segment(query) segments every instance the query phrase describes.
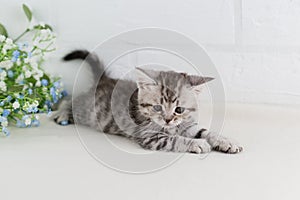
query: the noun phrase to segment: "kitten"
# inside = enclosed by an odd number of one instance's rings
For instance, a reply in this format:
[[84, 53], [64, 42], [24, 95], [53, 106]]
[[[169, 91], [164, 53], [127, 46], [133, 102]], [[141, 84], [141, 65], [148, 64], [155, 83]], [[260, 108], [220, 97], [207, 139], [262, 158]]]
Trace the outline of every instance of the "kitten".
[[70, 53], [64, 57], [64, 60], [82, 59], [87, 61], [91, 67], [94, 77], [95, 84], [90, 90], [72, 100], [65, 100], [60, 104], [58, 112], [54, 116], [55, 122], [62, 125], [69, 123], [76, 123], [92, 127], [102, 132], [106, 133], [122, 135], [131, 139], [136, 142], [142, 147], [146, 149], [179, 152], [204, 153], [214, 150], [229, 153], [237, 153], [242, 151], [242, 147], [234, 142], [222, 136], [199, 127], [197, 123], [198, 110], [197, 99], [201, 85], [213, 79], [208, 77], [203, 77], [170, 71], [158, 71], [136, 68], [137, 76], [137, 81], [120, 80], [111, 78], [105, 74], [103, 65], [99, 60], [97, 56], [86, 51], [79, 50]]

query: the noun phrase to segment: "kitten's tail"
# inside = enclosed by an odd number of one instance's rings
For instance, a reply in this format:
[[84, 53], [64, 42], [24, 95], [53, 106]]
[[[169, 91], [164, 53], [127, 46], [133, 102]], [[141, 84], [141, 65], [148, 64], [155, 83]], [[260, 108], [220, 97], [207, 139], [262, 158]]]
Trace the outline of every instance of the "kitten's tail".
[[63, 57], [63, 58], [64, 61], [68, 61], [76, 59], [81, 59], [86, 61], [91, 67], [93, 75], [95, 81], [98, 81], [101, 76], [103, 75], [104, 71], [104, 66], [102, 62], [99, 59], [97, 55], [88, 51], [84, 50], [75, 50], [68, 54]]

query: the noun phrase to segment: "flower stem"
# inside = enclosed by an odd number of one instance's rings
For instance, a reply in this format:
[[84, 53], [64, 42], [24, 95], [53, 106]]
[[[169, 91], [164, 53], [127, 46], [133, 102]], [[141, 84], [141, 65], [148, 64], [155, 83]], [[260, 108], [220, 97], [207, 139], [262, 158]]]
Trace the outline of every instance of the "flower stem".
[[16, 42], [17, 41], [27, 33], [31, 30], [28, 28], [24, 31], [24, 32], [15, 39], [12, 41]]

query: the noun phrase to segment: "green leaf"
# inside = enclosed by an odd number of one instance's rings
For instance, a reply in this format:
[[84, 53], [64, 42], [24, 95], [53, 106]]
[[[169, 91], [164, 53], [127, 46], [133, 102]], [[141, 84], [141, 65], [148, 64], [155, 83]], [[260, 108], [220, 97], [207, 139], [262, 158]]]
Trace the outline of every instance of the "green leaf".
[[10, 92], [17, 92], [22, 91], [22, 90], [24, 86], [22, 85], [15, 85], [8, 88], [9, 93]]
[[53, 31], [53, 29], [50, 25], [46, 24], [45, 23], [45, 28], [50, 30]]
[[40, 25], [36, 25], [35, 24], [34, 29], [48, 29], [52, 31], [53, 31], [53, 29], [50, 25], [46, 24], [44, 26]]
[[23, 9], [24, 12], [27, 17], [27, 18], [30, 22], [32, 19], [32, 13], [28, 6], [24, 4], [22, 5]]
[[8, 37], [8, 35], [7, 31], [3, 25], [1, 23], [0, 26], [0, 35], [5, 35], [3, 36]]

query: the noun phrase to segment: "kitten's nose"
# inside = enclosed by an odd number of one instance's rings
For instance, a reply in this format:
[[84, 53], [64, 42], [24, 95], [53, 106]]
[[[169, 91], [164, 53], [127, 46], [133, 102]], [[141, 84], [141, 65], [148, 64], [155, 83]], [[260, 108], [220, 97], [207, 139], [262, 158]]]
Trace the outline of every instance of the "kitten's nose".
[[169, 118], [165, 119], [165, 120], [167, 124], [171, 121], [172, 121], [172, 118]]

